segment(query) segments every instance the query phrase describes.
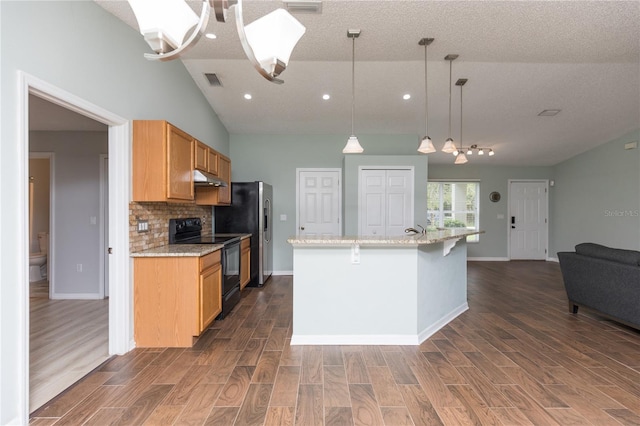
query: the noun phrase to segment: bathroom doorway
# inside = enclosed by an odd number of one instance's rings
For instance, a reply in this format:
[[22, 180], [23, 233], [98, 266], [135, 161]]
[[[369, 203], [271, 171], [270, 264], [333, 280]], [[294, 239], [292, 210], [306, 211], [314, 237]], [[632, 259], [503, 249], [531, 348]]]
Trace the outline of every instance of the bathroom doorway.
[[[107, 219], [103, 211], [104, 195], [109, 193], [104, 169], [108, 150], [108, 126], [31, 94], [29, 100], [29, 265], [29, 411], [33, 412], [109, 358], [109, 303], [104, 294], [104, 251], [102, 247]], [[41, 267], [43, 257], [47, 261]]]
[[50, 298], [51, 283], [53, 276], [50, 272], [50, 268], [53, 263], [54, 254], [52, 250], [51, 237], [51, 231], [53, 203], [53, 174], [54, 154], [50, 152], [29, 152], [29, 159], [29, 271], [29, 292], [30, 296]]

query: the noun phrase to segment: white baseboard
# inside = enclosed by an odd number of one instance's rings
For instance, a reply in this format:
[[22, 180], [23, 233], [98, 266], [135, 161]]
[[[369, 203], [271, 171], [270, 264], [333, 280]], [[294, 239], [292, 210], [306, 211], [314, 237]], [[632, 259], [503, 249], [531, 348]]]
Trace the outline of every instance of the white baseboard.
[[291, 345], [419, 345], [418, 335], [301, 335], [303, 336], [293, 334], [291, 338]]
[[428, 327], [418, 334], [418, 344], [420, 344], [426, 340], [461, 314], [469, 309], [468, 303], [466, 302], [454, 309], [448, 314], [435, 323]]
[[293, 271], [292, 270], [290, 271], [274, 271], [273, 270], [272, 275], [276, 276], [277, 275], [293, 275]]
[[54, 293], [51, 298], [54, 299], [69, 299], [90, 300], [94, 300], [103, 299], [99, 293]]
[[415, 335], [300, 335], [292, 334], [290, 345], [415, 345], [419, 345], [465, 311], [469, 309], [467, 301], [443, 317], [437, 322], [421, 332]]
[[509, 261], [511, 260], [507, 257], [469, 257], [468, 256], [467, 261]]
[[546, 261], [552, 262], [559, 263], [559, 259], [556, 257], [547, 257]]

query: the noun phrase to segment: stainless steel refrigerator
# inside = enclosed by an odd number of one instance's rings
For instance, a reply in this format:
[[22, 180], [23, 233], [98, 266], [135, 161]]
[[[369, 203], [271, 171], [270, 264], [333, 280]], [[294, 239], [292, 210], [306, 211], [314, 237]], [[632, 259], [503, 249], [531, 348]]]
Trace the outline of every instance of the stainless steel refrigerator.
[[254, 182], [231, 182], [231, 206], [217, 206], [214, 211], [215, 233], [251, 233], [251, 281], [248, 285], [262, 287], [273, 272], [272, 214], [272, 186], [260, 181]]

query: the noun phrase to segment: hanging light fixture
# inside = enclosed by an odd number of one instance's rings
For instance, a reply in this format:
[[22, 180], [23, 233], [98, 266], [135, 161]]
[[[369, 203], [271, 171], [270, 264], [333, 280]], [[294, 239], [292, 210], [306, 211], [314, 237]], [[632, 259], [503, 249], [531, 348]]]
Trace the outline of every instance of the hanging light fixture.
[[445, 56], [445, 60], [449, 60], [449, 65], [450, 71], [449, 75], [450, 79], [449, 84], [449, 136], [445, 142], [445, 144], [442, 149], [442, 152], [449, 153], [453, 153], [456, 149], [455, 145], [451, 136], [451, 101], [452, 79], [452, 61], [456, 59], [459, 56], [456, 54], [450, 54]]
[[462, 78], [457, 80], [456, 85], [460, 87], [460, 149], [455, 149], [454, 154], [456, 157], [454, 164], [464, 164], [468, 162], [468, 161], [464, 152], [464, 147], [463, 149], [462, 144], [463, 136], [462, 138], [463, 119], [462, 88], [468, 80]]
[[204, 33], [208, 22], [211, 8], [213, 7], [217, 22], [226, 22], [228, 10], [234, 6], [237, 31], [243, 48], [247, 57], [259, 73], [268, 80], [280, 84], [284, 82], [276, 77], [285, 70], [294, 47], [307, 29], [285, 10], [280, 8], [245, 26], [243, 21], [242, 0], [202, 0], [202, 11], [199, 18], [184, 0], [128, 0], [137, 19], [140, 31], [147, 42], [156, 53], [144, 55], [146, 59], [165, 61], [175, 59], [192, 47]]
[[355, 102], [355, 39], [359, 37], [360, 33], [360, 30], [348, 30], [347, 36], [352, 39], [352, 95], [351, 130], [351, 135], [348, 139], [347, 143], [343, 149], [342, 153], [362, 153], [364, 150], [355, 135], [354, 128]]
[[428, 86], [427, 71], [428, 67], [427, 56], [427, 48], [434, 40], [434, 38], [423, 38], [419, 41], [419, 45], [424, 46], [425, 54], [425, 136], [423, 137], [417, 150], [422, 153], [428, 154], [431, 153], [436, 152], [436, 150], [431, 139], [428, 135]]

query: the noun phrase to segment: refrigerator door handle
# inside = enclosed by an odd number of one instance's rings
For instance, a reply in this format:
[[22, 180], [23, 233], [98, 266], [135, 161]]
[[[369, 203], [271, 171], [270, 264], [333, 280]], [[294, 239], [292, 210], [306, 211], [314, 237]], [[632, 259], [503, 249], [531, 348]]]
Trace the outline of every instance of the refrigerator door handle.
[[265, 240], [267, 243], [271, 241], [271, 226], [270, 222], [271, 214], [271, 203], [270, 199], [266, 198], [264, 204], [265, 205], [264, 210], [264, 222]]

